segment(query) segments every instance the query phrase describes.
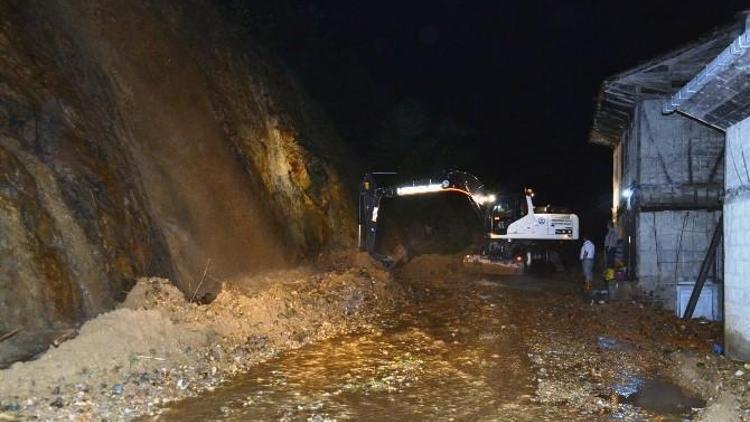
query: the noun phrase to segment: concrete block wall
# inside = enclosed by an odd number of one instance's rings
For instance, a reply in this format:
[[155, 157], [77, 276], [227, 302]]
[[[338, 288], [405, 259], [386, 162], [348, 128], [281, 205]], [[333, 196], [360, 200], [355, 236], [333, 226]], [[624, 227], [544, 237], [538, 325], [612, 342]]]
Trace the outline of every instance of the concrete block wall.
[[623, 184], [622, 180], [623, 176], [622, 159], [623, 150], [621, 142], [613, 150], [613, 168], [612, 175], [613, 173], [612, 186], [612, 215], [617, 217], [620, 204], [620, 199], [622, 195]]
[[[638, 129], [639, 121], [636, 117], [631, 123], [628, 129], [623, 135], [620, 148], [620, 154], [612, 157], [622, 162], [618, 165], [613, 165], [613, 170], [619, 167], [622, 175], [616, 178], [621, 182], [620, 191], [621, 191], [633, 184], [637, 183], [638, 161]], [[624, 208], [625, 204], [622, 203], [619, 205]], [[622, 202], [622, 197], [617, 198]]]
[[729, 128], [726, 135], [726, 162], [724, 216], [725, 279], [724, 280], [725, 340], [726, 354], [733, 358], [750, 361], [750, 154], [750, 117]]
[[[715, 228], [721, 215], [721, 211], [691, 210], [671, 211], [640, 212], [637, 225], [636, 248], [638, 256], [637, 275], [641, 292], [648, 296], [663, 302], [665, 308], [674, 310], [676, 303], [676, 284], [681, 281], [694, 281], [697, 277]], [[720, 279], [722, 271], [721, 263], [719, 258], [715, 274], [709, 273], [710, 278]], [[716, 253], [721, 256], [722, 250]]]
[[[622, 143], [612, 158], [620, 160], [621, 166], [612, 166], [620, 173], [614, 175], [621, 191], [632, 183], [637, 187], [634, 214], [622, 221], [635, 221], [634, 227], [626, 228], [625, 238], [631, 235], [635, 243], [632, 250], [635, 273], [640, 290], [646, 295], [662, 301], [666, 308], [674, 310], [676, 303], [676, 284], [681, 281], [691, 281], [696, 279], [718, 219], [724, 183], [724, 133], [679, 114], [663, 115], [662, 110], [663, 100], [646, 100], [636, 106], [631, 124], [623, 136]], [[720, 250], [717, 271], [708, 276], [721, 282], [723, 271]], [[614, 197], [613, 210], [625, 208], [624, 199]]]
[[723, 169], [722, 151], [724, 147], [724, 133], [679, 114], [664, 115], [661, 110], [662, 100], [647, 100], [638, 105], [636, 112], [637, 132], [639, 146], [636, 183], [640, 186], [639, 201], [642, 206], [675, 204], [697, 206], [701, 205], [718, 206], [723, 186]]

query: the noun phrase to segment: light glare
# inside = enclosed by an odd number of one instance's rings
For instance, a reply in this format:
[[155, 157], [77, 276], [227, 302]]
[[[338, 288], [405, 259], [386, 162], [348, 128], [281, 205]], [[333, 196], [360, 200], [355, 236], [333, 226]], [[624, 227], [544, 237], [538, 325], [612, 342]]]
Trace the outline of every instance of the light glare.
[[496, 200], [496, 196], [493, 194], [486, 195], [476, 194], [477, 195], [472, 195], [473, 200], [478, 204], [481, 205], [488, 203], [494, 203]]
[[442, 185], [438, 184], [430, 184], [428, 185], [406, 186], [397, 188], [397, 195], [401, 196], [419, 194], [427, 193], [436, 192], [443, 190]]

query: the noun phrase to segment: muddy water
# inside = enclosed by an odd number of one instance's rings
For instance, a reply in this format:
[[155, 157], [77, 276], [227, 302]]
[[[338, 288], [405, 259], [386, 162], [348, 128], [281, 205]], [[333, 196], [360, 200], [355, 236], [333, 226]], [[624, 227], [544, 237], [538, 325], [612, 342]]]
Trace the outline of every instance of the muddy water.
[[[311, 345], [285, 354], [258, 366], [215, 391], [174, 404], [160, 415], [159, 420], [284, 420], [288, 421], [363, 420], [646, 420], [682, 420], [691, 415], [691, 409], [704, 405], [666, 381], [644, 379], [637, 373], [625, 373], [615, 385], [601, 387], [609, 393], [579, 400], [564, 391], [557, 391], [555, 400], [539, 396], [538, 387], [552, 366], [541, 367], [529, 359], [529, 339], [523, 336], [534, 331], [543, 306], [538, 295], [567, 289], [558, 281], [529, 277], [504, 278], [491, 280], [476, 279], [444, 284], [431, 284], [413, 288], [415, 302], [372, 323], [371, 328], [353, 335]], [[593, 336], [580, 346], [589, 357], [597, 353], [630, 353], [615, 337]], [[571, 373], [558, 373], [560, 389], [575, 389], [577, 384], [588, 384], [590, 368], [573, 369]], [[591, 404], [613, 395], [619, 395], [620, 404], [607, 411], [591, 412]], [[558, 324], [568, 331], [581, 330], [573, 321], [566, 319]], [[570, 296], [553, 296], [558, 299], [576, 300]], [[607, 348], [601, 347], [602, 342], [613, 345]]]
[[511, 413], [527, 400], [532, 391], [531, 376], [522, 341], [509, 331], [497, 314], [501, 294], [484, 294], [471, 301], [445, 293], [423, 292], [425, 300], [373, 324], [375, 328], [366, 332], [302, 348], [259, 366], [223, 388], [197, 398], [179, 403], [164, 413], [159, 420], [196, 420], [215, 419], [238, 420], [324, 420], [328, 419], [379, 420], [454, 420], [489, 418]]
[[638, 391], [628, 397], [624, 401], [646, 410], [659, 415], [690, 416], [692, 408], [700, 408], [705, 407], [705, 401], [691, 395], [683, 389], [675, 385], [668, 380], [664, 379], [654, 379], [643, 382]]

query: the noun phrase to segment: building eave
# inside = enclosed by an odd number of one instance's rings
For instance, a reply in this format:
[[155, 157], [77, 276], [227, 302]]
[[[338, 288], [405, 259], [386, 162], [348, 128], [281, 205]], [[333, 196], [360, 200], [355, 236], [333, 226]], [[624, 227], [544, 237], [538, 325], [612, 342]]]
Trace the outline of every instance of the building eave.
[[736, 38], [719, 54], [694, 78], [664, 103], [664, 113], [679, 112], [694, 118], [718, 129], [723, 130], [750, 115], [750, 30], [747, 30]]
[[650, 99], [669, 100], [686, 84], [690, 82], [730, 43], [745, 31], [745, 14], [740, 14], [732, 24], [716, 29], [697, 41], [658, 57], [638, 66], [612, 76], [603, 82], [598, 97], [589, 139], [591, 143], [614, 147], [619, 143], [632, 118], [633, 112], [638, 103]]

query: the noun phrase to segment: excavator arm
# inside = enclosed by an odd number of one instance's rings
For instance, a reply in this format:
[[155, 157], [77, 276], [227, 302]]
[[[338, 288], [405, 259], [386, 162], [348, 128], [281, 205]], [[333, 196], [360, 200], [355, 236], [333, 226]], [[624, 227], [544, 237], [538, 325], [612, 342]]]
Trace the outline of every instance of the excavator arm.
[[487, 213], [487, 206], [495, 201], [495, 196], [487, 193], [483, 184], [474, 176], [468, 173], [456, 170], [449, 170], [434, 178], [422, 179], [417, 179], [388, 186], [380, 186], [377, 179], [386, 176], [396, 176], [394, 172], [376, 172], [366, 173], [360, 185], [358, 212], [358, 249], [371, 252], [374, 250], [378, 224], [378, 215], [382, 198], [389, 198], [438, 193], [443, 192], [452, 192], [466, 195], [469, 199], [478, 218], [484, 224]]
[[535, 242], [551, 240], [556, 241], [577, 240], [579, 236], [579, 221], [577, 215], [568, 213], [536, 213], [533, 201], [533, 193], [529, 188], [525, 192], [527, 214], [519, 218], [513, 218], [501, 230], [495, 222], [498, 218], [496, 213], [500, 205], [496, 204], [497, 198], [492, 194], [488, 193], [484, 185], [472, 174], [456, 170], [449, 170], [434, 178], [421, 179], [381, 186], [377, 180], [398, 175], [392, 172], [376, 172], [366, 173], [360, 185], [358, 212], [358, 249], [370, 252], [374, 251], [378, 227], [378, 215], [382, 198], [388, 198], [448, 192], [452, 192], [466, 195], [470, 201], [477, 217], [486, 229], [487, 237], [490, 242]]

